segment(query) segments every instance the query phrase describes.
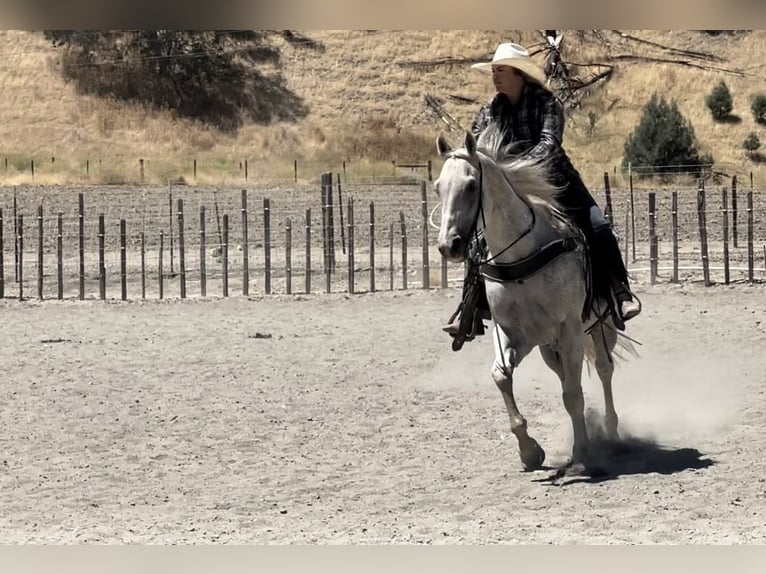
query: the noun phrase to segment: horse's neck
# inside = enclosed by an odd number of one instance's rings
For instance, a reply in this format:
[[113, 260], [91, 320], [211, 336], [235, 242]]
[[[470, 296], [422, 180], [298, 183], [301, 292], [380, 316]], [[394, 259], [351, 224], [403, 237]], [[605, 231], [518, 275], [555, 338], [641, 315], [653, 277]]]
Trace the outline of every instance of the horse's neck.
[[[493, 166], [490, 170], [485, 167], [482, 174], [485, 179], [482, 183], [484, 215], [484, 235], [491, 255], [497, 256], [496, 262], [509, 262], [530, 254], [548, 237], [554, 233], [552, 226], [538, 213], [532, 214], [536, 207], [527, 200], [522, 199], [510, 186], [501, 172]], [[518, 242], [507, 249], [514, 241]]]

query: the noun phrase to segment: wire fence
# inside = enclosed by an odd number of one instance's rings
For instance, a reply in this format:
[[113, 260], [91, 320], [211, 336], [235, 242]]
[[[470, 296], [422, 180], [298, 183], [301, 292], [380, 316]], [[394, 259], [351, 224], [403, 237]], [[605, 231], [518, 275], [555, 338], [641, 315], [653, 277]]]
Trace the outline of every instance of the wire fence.
[[[427, 222], [437, 199], [427, 181], [392, 185], [348, 183], [338, 174], [326, 173], [320, 183], [248, 187], [196, 187], [184, 185], [66, 187], [23, 186], [0, 189], [0, 298], [123, 299], [373, 291], [377, 290], [444, 287], [462, 283], [464, 265], [445, 262], [436, 249], [436, 231]], [[674, 189], [632, 188], [610, 189], [606, 178], [604, 188], [593, 192], [610, 217], [632, 275], [646, 274], [651, 282], [668, 280], [757, 281], [766, 277], [766, 195], [756, 188], [736, 189], [736, 185], [704, 189], [701, 185]]]

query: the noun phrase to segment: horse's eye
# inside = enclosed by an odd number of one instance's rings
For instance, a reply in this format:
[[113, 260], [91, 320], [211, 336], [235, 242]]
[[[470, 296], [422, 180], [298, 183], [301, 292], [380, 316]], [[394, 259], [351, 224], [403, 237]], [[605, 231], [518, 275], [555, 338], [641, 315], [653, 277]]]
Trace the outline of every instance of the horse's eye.
[[473, 180], [471, 180], [467, 185], [467, 191], [470, 193], [474, 193], [476, 190], [476, 182]]

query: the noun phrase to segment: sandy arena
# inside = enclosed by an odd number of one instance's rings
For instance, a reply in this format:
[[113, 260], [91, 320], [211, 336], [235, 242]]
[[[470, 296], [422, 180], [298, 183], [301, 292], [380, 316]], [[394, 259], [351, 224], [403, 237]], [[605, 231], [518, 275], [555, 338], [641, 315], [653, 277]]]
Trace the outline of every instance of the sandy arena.
[[[492, 355], [491, 339], [483, 337], [454, 354], [439, 327], [457, 303], [458, 289], [411, 290], [347, 296], [343, 294], [148, 302], [0, 301], [2, 316], [0, 502], [0, 543], [135, 543], [158, 544], [219, 543], [434, 543], [753, 543], [766, 541], [766, 452], [762, 432], [766, 422], [766, 288], [763, 284], [705, 287], [698, 283], [650, 285], [637, 283], [645, 312], [629, 326], [629, 334], [641, 342], [640, 357], [620, 366], [615, 377], [616, 404], [624, 433], [640, 446], [610, 461], [613, 476], [552, 486], [546, 479], [551, 470], [523, 473], [501, 396], [488, 376]], [[534, 351], [516, 373], [517, 398], [531, 430], [548, 454], [548, 466], [563, 462], [569, 454], [571, 426], [560, 397], [560, 384]], [[589, 407], [602, 411], [600, 384], [586, 372], [584, 386]]]

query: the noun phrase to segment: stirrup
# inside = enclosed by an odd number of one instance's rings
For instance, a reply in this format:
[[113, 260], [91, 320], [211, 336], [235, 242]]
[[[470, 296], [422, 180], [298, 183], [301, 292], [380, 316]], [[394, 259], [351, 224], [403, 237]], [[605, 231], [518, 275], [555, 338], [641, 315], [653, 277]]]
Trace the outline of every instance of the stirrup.
[[[624, 284], [620, 282], [618, 289], [614, 289], [614, 298], [616, 304], [612, 314], [615, 326], [619, 331], [625, 331], [625, 322], [639, 315], [642, 309], [642, 304], [639, 298]], [[626, 316], [622, 312], [622, 305], [625, 301], [620, 299], [619, 294], [621, 291], [629, 296], [628, 301], [633, 301], [638, 305], [638, 310], [635, 312]]]
[[622, 301], [620, 304], [620, 311], [621, 317], [623, 321], [627, 321], [639, 315], [641, 311], [641, 306], [639, 302], [631, 300], [628, 302], [634, 303], [638, 306], [636, 309], [627, 313], [623, 313], [622, 310], [623, 305], [629, 301]]
[[473, 313], [465, 314], [461, 315], [460, 324], [457, 335], [453, 335], [452, 350], [459, 351], [465, 343], [474, 340], [476, 336], [485, 335], [485, 329], [480, 312], [475, 308]]

